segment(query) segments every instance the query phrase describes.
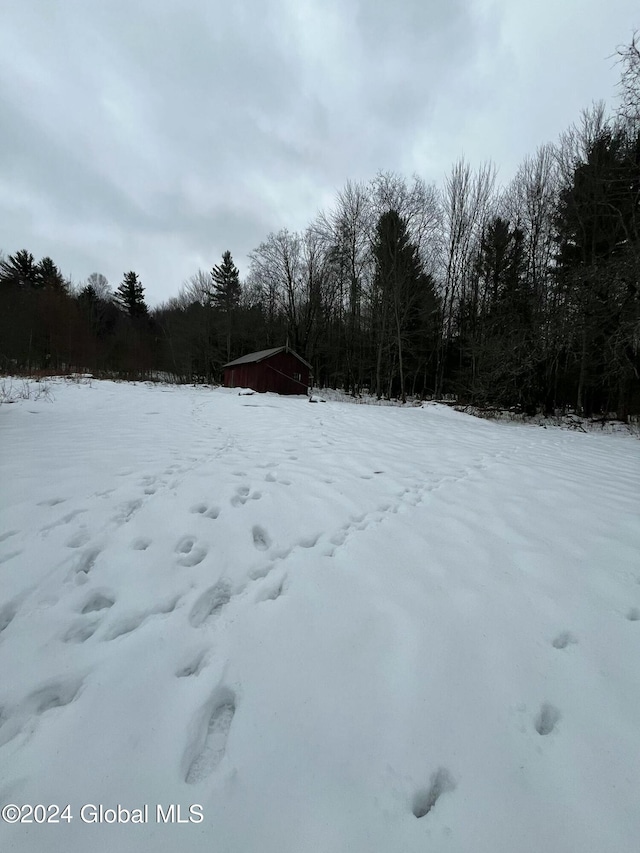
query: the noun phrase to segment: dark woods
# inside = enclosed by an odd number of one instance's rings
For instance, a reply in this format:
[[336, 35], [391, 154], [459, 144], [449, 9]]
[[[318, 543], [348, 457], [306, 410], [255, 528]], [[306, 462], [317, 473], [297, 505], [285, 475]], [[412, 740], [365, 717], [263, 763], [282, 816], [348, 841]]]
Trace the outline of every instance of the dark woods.
[[524, 161], [509, 186], [499, 190], [490, 164], [475, 170], [459, 160], [439, 189], [421, 179], [381, 173], [368, 183], [347, 183], [330, 211], [322, 212], [304, 232], [273, 232], [251, 254], [250, 273], [242, 284], [230, 252], [209, 272], [197, 272], [174, 299], [150, 311], [145, 302], [143, 286], [135, 272], [128, 272], [114, 293], [100, 274], [94, 274], [79, 288], [68, 284], [50, 257], [37, 262], [27, 250], [14, 253], [0, 262], [0, 371], [84, 371], [127, 378], [166, 378], [178, 381], [219, 382], [222, 364], [243, 353], [288, 343], [314, 366], [315, 384], [397, 398], [452, 395], [464, 403], [516, 408], [530, 413], [570, 408], [586, 415], [615, 412], [621, 418], [640, 413], [640, 61], [636, 40], [621, 51], [621, 107], [616, 117], [607, 117], [602, 106], [593, 107], [554, 145], [546, 145]]

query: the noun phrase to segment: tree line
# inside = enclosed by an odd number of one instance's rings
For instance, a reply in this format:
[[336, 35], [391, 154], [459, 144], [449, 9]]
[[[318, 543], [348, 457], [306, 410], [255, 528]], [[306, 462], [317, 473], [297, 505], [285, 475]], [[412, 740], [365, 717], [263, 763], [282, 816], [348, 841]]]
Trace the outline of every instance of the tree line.
[[380, 397], [454, 397], [464, 403], [516, 408], [528, 412], [572, 409], [584, 414], [615, 412], [621, 418], [640, 413], [640, 56], [636, 37], [621, 52], [620, 109], [609, 116], [601, 103], [593, 106], [553, 144], [546, 144], [523, 162], [507, 187], [498, 187], [492, 163], [474, 169], [463, 158], [454, 164], [441, 186], [392, 173], [380, 173], [368, 182], [347, 182], [328, 211], [321, 211], [305, 230], [272, 232], [250, 255], [250, 271], [242, 283], [229, 250], [211, 271], [197, 271], [173, 299], [149, 311], [138, 275], [130, 271], [113, 293], [102, 275], [94, 274], [79, 287], [66, 282], [50, 257], [37, 262], [26, 249], [0, 260], [0, 367], [4, 370], [86, 370], [125, 377], [164, 376], [183, 382], [219, 382], [222, 364], [243, 353], [288, 343], [314, 366], [315, 385], [343, 388], [355, 396], [366, 390]]

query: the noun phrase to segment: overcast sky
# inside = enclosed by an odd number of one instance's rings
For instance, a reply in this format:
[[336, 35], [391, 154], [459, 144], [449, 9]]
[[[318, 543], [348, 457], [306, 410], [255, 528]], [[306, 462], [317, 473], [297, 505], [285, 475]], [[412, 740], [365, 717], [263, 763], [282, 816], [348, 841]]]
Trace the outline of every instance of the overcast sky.
[[200, 268], [210, 269], [228, 248], [244, 275], [248, 270], [247, 254], [272, 231], [303, 228], [349, 179], [370, 179], [379, 170], [392, 170], [438, 182], [462, 153], [474, 164], [491, 157], [499, 167], [499, 180], [507, 182], [522, 158], [566, 128], [593, 99], [614, 103], [618, 72], [611, 54], [640, 27], [639, 0], [265, 0], [0, 0], [0, 249], [7, 254], [26, 247], [38, 258], [49, 254], [75, 283], [101, 271], [115, 289], [128, 269], [138, 271], [151, 306], [178, 293], [181, 283]]

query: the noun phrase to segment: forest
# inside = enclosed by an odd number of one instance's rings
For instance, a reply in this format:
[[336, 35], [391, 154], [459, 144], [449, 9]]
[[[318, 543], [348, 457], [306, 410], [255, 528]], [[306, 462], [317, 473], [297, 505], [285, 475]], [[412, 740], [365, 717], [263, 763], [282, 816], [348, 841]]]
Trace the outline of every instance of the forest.
[[623, 420], [640, 414], [640, 43], [636, 36], [620, 52], [619, 108], [610, 115], [603, 104], [593, 104], [555, 141], [544, 145], [522, 162], [510, 183], [499, 187], [494, 163], [474, 166], [459, 158], [440, 185], [390, 172], [380, 172], [367, 182], [348, 181], [332, 203], [301, 231], [274, 230], [251, 252], [249, 272], [242, 282], [230, 249], [211, 271], [197, 270], [169, 301], [149, 309], [140, 276], [131, 269], [114, 290], [99, 272], [79, 284], [65, 280], [52, 257], [37, 261], [27, 248], [0, 254], [0, 374], [78, 372], [123, 379], [157, 379], [193, 383], [219, 383], [223, 364], [241, 354], [287, 343], [313, 365], [315, 386], [340, 388], [355, 396], [365, 392], [384, 398], [451, 399], [463, 404], [511, 409], [525, 413], [573, 411], [583, 415], [614, 415]]

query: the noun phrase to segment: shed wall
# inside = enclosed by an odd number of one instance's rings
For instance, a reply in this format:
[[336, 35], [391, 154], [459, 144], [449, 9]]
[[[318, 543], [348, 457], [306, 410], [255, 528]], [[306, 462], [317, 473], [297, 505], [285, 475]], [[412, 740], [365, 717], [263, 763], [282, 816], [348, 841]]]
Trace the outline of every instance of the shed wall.
[[[259, 392], [270, 391], [285, 395], [298, 394], [306, 394], [309, 386], [309, 368], [290, 353], [280, 352], [260, 362], [239, 365], [225, 368], [224, 373], [224, 386], [229, 387], [247, 387]], [[294, 378], [298, 373], [299, 379]]]

